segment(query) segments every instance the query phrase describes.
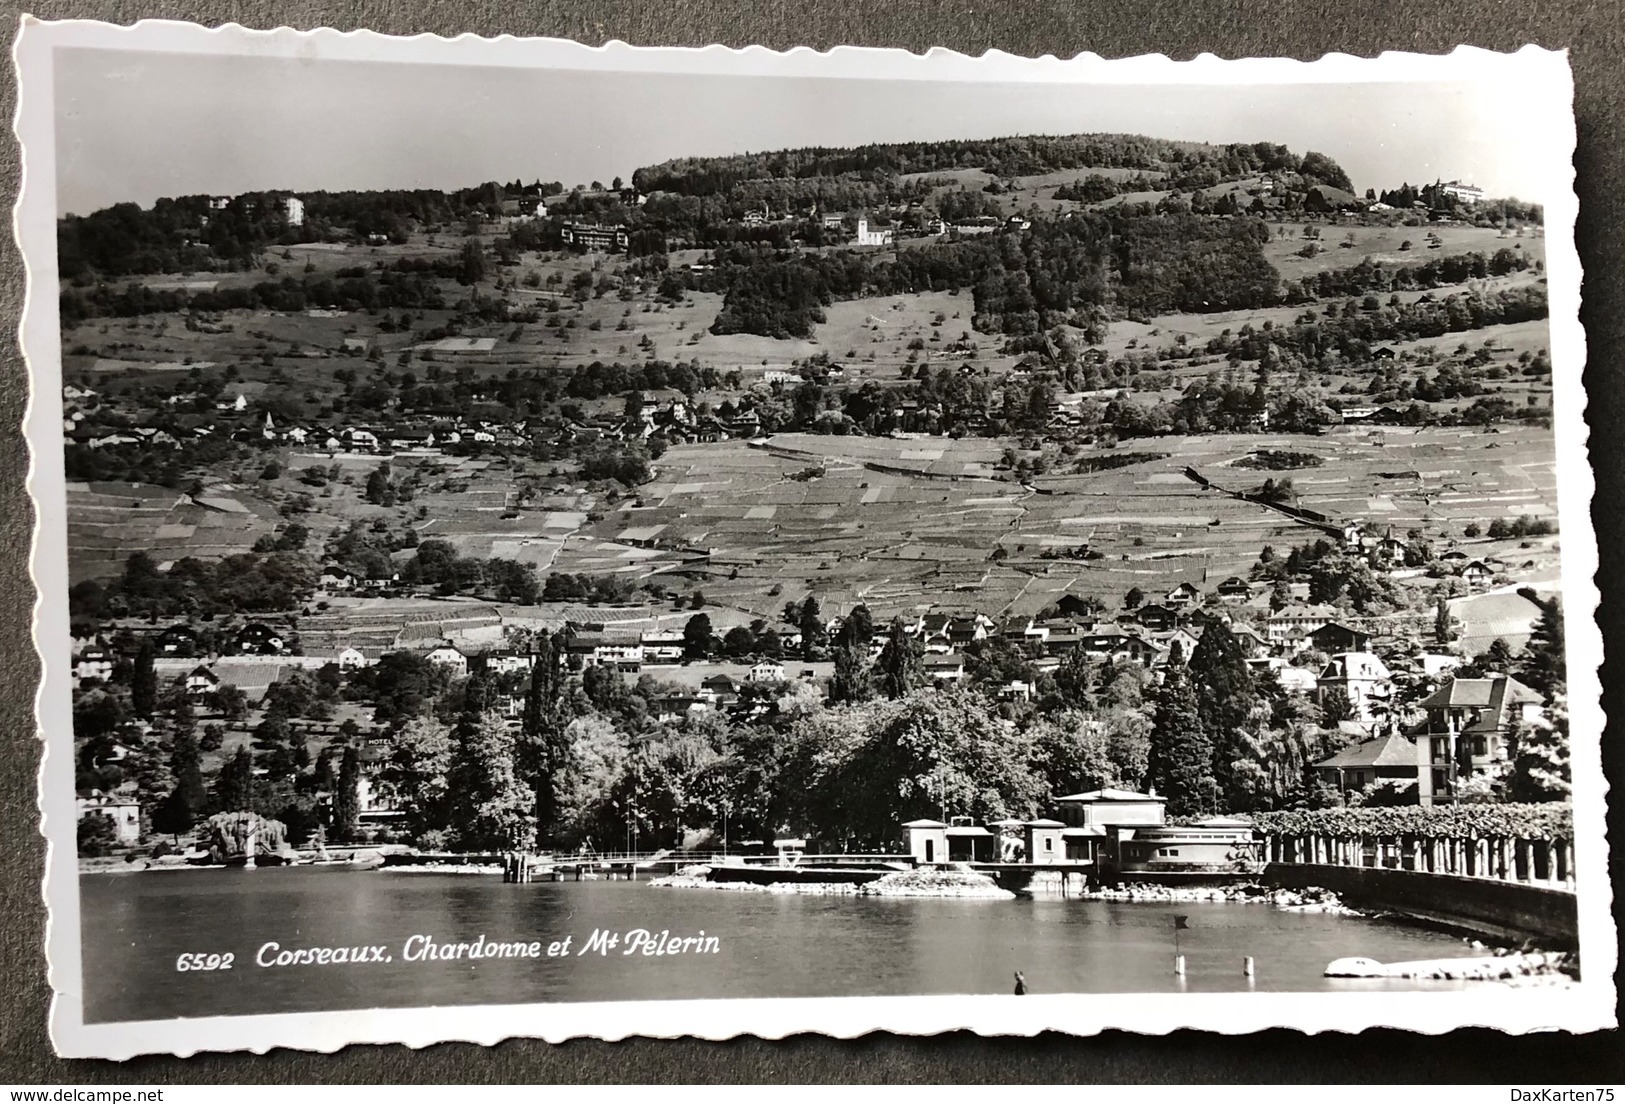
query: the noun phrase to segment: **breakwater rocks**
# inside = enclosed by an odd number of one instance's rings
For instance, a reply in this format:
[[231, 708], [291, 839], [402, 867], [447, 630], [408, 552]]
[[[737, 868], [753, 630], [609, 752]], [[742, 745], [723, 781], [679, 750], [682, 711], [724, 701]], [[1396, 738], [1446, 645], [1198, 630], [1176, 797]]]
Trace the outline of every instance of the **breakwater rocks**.
[[859, 896], [1007, 899], [1014, 899], [1016, 895], [1000, 887], [988, 876], [970, 871], [950, 870], [915, 870], [890, 873], [857, 889]]
[[849, 883], [813, 882], [799, 881], [762, 882], [738, 880], [724, 881], [712, 880], [710, 866], [690, 866], [681, 869], [673, 875], [651, 879], [648, 884], [657, 888], [701, 889], [754, 893], [765, 893], [828, 896], [851, 896], [856, 894], [859, 886]]
[[1089, 889], [1079, 895], [1080, 899], [1161, 902], [1225, 902], [1266, 904], [1292, 911], [1352, 915], [1360, 915], [1359, 911], [1344, 905], [1335, 893], [1316, 887], [1297, 889], [1278, 888], [1252, 883], [1212, 886], [1186, 886], [1176, 887], [1131, 883], [1118, 886]]
[[834, 880], [835, 875], [851, 875], [854, 871], [831, 871], [831, 881], [818, 880], [819, 870], [792, 867], [784, 872], [784, 880], [775, 880], [773, 868], [752, 868], [750, 880], [720, 875], [711, 866], [689, 866], [670, 876], [654, 879], [648, 884], [661, 888], [683, 888], [825, 896], [843, 896], [1013, 899], [1017, 895], [1001, 888], [988, 876], [970, 871], [950, 870], [920, 870], [892, 871], [876, 877], [868, 870], [864, 881]]

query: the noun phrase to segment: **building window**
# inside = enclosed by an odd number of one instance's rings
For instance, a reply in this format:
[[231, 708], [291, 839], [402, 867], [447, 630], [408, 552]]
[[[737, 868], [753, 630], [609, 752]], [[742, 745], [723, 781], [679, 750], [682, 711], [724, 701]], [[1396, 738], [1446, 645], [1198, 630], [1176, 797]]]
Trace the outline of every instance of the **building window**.
[[1472, 736], [1472, 754], [1481, 757], [1486, 754], [1486, 744], [1485, 737], [1481, 736]]

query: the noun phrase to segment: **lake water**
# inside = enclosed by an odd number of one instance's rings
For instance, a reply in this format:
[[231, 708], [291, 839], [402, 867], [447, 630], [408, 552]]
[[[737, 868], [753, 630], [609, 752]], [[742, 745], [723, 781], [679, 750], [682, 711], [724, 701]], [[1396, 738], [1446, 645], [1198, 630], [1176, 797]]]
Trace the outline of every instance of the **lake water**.
[[[644, 882], [608, 881], [508, 884], [493, 876], [360, 872], [338, 868], [270, 868], [81, 876], [85, 1017], [90, 1022], [384, 1007], [649, 999], [1008, 993], [1016, 970], [1024, 971], [1032, 992], [1296, 991], [1453, 988], [1454, 983], [1324, 979], [1320, 973], [1333, 958], [1358, 955], [1392, 962], [1467, 954], [1459, 939], [1378, 919], [1291, 912], [1253, 903], [1130, 903], [1036, 898], [1010, 901], [860, 898], [656, 888]], [[425, 934], [441, 945], [483, 936], [492, 941], [572, 941], [569, 957], [407, 962], [407, 940]], [[623, 933], [638, 928], [717, 939], [718, 953], [658, 956], [578, 953], [596, 928]], [[261, 968], [254, 961], [269, 941], [287, 949], [378, 944], [390, 962]], [[231, 953], [230, 971], [180, 972], [175, 964], [182, 953]], [[1173, 916], [1188, 915], [1190, 929], [1179, 933], [1188, 976], [1175, 977]], [[1244, 977], [1243, 957], [1256, 958], [1256, 977]]]

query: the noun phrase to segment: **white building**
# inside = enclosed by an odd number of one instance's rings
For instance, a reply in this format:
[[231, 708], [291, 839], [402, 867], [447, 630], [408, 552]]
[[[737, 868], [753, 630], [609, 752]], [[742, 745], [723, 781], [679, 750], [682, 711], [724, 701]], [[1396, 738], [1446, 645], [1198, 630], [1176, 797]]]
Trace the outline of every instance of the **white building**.
[[1387, 713], [1393, 689], [1391, 672], [1379, 657], [1369, 652], [1346, 652], [1332, 657], [1318, 678], [1318, 696], [1323, 704], [1327, 693], [1335, 689], [1344, 691], [1352, 708], [1353, 718], [1362, 722], [1370, 722]]
[[450, 669], [458, 675], [466, 675], [468, 671], [468, 657], [457, 648], [449, 644], [445, 644], [431, 650], [425, 657], [429, 663]]
[[485, 655], [484, 660], [486, 670], [493, 674], [508, 674], [518, 672], [528, 672], [533, 668], [535, 661], [534, 655], [518, 653], [494, 652]]
[[78, 818], [82, 820], [89, 815], [100, 815], [108, 817], [113, 823], [118, 842], [122, 844], [136, 844], [140, 838], [140, 804], [131, 796], [123, 796], [92, 790], [88, 796], [79, 796], [76, 801]]
[[99, 649], [86, 649], [75, 660], [73, 673], [76, 685], [86, 682], [105, 682], [111, 679], [113, 670], [113, 661], [108, 653]]
[[642, 634], [641, 641], [645, 661], [653, 664], [681, 662], [684, 654], [684, 637], [682, 631], [672, 630], [653, 630]]
[[305, 204], [300, 198], [291, 196], [284, 199], [284, 208], [287, 222], [290, 227], [298, 227], [303, 225], [305, 214]]
[[1470, 204], [1475, 204], [1482, 201], [1485, 197], [1485, 193], [1481, 188], [1455, 180], [1442, 184], [1442, 190], [1444, 194]]
[[360, 650], [354, 647], [347, 647], [338, 653], [336, 660], [341, 671], [355, 670], [367, 667], [371, 663]]
[[764, 660], [751, 667], [747, 676], [748, 681], [755, 684], [778, 682], [784, 681], [786, 677], [786, 672], [782, 663], [768, 660]]
[[894, 238], [894, 232], [890, 229], [870, 229], [867, 217], [858, 219], [855, 244], [862, 246], [884, 246], [893, 244]]

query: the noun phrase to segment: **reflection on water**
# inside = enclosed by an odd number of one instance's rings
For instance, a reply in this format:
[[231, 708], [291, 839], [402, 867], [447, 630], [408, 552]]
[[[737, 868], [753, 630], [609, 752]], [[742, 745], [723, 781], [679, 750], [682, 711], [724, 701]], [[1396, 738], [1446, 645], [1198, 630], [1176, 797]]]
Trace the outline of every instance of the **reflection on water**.
[[[1357, 955], [1397, 961], [1463, 954], [1460, 942], [1440, 934], [1377, 920], [1287, 912], [1256, 904], [1133, 903], [1040, 899], [1008, 901], [853, 898], [652, 888], [641, 881], [509, 884], [488, 876], [355, 872], [336, 867], [210, 871], [81, 876], [86, 1021], [397, 1007], [593, 1000], [1006, 993], [1021, 969], [1033, 993], [1449, 988], [1450, 982], [1324, 980], [1320, 972], [1334, 958]], [[416, 934], [442, 945], [483, 936], [493, 941], [572, 941], [569, 957], [407, 962], [402, 948]], [[579, 953], [596, 928], [621, 934], [638, 928], [719, 939], [719, 953], [658, 956]], [[263, 968], [253, 962], [262, 945], [274, 941], [284, 948], [381, 945], [390, 962]], [[235, 955], [230, 971], [176, 971], [178, 955], [216, 952]], [[1179, 934], [1188, 976], [1174, 977], [1173, 917], [1188, 914], [1191, 928]], [[1246, 955], [1257, 959], [1256, 978], [1243, 976]]]

